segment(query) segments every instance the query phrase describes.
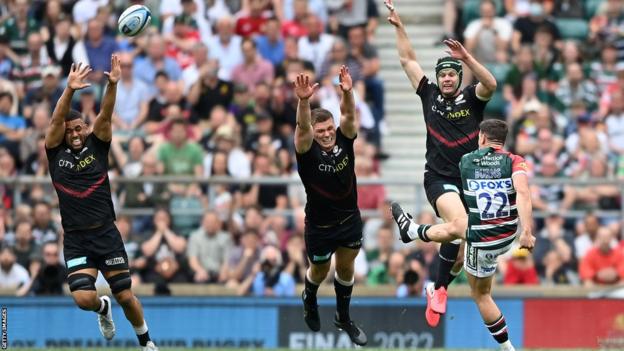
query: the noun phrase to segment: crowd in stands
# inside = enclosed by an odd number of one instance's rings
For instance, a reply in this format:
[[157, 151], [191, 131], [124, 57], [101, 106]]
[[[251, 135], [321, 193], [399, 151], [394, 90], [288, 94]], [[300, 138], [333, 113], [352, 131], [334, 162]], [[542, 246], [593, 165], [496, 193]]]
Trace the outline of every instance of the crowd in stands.
[[[321, 85], [312, 104], [330, 110], [336, 119], [340, 116], [340, 92], [336, 78], [341, 65], [347, 65], [353, 77], [360, 131], [354, 147], [358, 180], [382, 176], [384, 121], [384, 85], [377, 75], [380, 68], [375, 35], [380, 15], [374, 0], [193, 0], [157, 1], [55, 0], [45, 1], [11, 0], [0, 4], [0, 178], [28, 175], [49, 178], [43, 137], [72, 61], [91, 64], [90, 87], [76, 93], [73, 106], [92, 124], [99, 110], [111, 54], [120, 53], [122, 77], [118, 85], [109, 177], [173, 176], [268, 177], [298, 180], [293, 141], [297, 101], [290, 84], [298, 72], [305, 72]], [[533, 175], [545, 178], [624, 178], [624, 60], [624, 44], [617, 31], [624, 25], [624, 0], [609, 0], [589, 14], [584, 1], [445, 1], [445, 36], [462, 37], [468, 48], [496, 74], [501, 87], [488, 107], [488, 115], [507, 119], [513, 127], [511, 148], [528, 159]], [[250, 185], [146, 182], [113, 184], [113, 199], [118, 215], [116, 223], [126, 245], [134, 284], [153, 283], [157, 294], [168, 294], [172, 283], [222, 284], [241, 295], [296, 296], [295, 285], [302, 283], [307, 264], [303, 238], [305, 195], [302, 185]], [[577, 222], [565, 216], [567, 209], [613, 210], [621, 207], [618, 186], [594, 185], [581, 188], [556, 184], [533, 187], [535, 209], [552, 213], [536, 228], [537, 247], [532, 255], [516, 249], [503, 259], [497, 281], [502, 284], [615, 284], [624, 277], [619, 219], [600, 217], [591, 212]], [[0, 184], [0, 288], [17, 287], [17, 295], [62, 294], [65, 275], [58, 201], [52, 186]], [[400, 244], [383, 185], [359, 185], [359, 208], [379, 213], [365, 218], [364, 246], [356, 260], [355, 278], [358, 284], [396, 286], [396, 296], [421, 296], [425, 281], [434, 280], [439, 259], [435, 243]], [[116, 18], [130, 4], [146, 4], [152, 11], [152, 26], [135, 39], [117, 35]], [[586, 35], [571, 39], [552, 18], [580, 19], [588, 28]], [[417, 215], [417, 223], [436, 223], [436, 217], [425, 210]]]

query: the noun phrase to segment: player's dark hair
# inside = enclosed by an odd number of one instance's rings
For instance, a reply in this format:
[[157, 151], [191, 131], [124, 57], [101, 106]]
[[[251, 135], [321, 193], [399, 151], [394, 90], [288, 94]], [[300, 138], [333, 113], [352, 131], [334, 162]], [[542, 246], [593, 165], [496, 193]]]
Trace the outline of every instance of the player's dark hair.
[[504, 144], [508, 133], [508, 127], [506, 122], [501, 120], [495, 119], [489, 119], [481, 122], [479, 127], [481, 131], [487, 138], [491, 142], [497, 143]]
[[78, 119], [84, 120], [83, 117], [82, 113], [76, 110], [72, 109], [70, 109], [68, 113], [65, 117], [65, 122], [67, 122]]
[[327, 120], [332, 119], [333, 121], [333, 116], [330, 111], [327, 110], [322, 108], [316, 108], [311, 111], [311, 124], [314, 125], [317, 123], [326, 121]]

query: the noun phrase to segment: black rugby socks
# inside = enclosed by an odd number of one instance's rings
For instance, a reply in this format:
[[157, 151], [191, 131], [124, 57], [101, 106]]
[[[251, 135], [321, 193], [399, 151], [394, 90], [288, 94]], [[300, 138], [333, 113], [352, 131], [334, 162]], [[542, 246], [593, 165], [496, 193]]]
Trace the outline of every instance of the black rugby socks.
[[140, 346], [146, 346], [147, 342], [151, 340], [149, 334], [147, 325], [145, 321], [144, 320], [143, 325], [142, 325], [138, 327], [134, 326], [133, 327], [137, 336]]
[[435, 288], [436, 290], [442, 287], [447, 288], [450, 283], [455, 277], [451, 275], [451, 271], [456, 261], [457, 255], [459, 252], [460, 245], [451, 242], [441, 244], [439, 253], [440, 261], [437, 278], [435, 284]]
[[316, 297], [319, 286], [319, 284], [312, 283], [308, 276], [309, 272], [309, 269], [305, 276], [304, 291], [304, 299], [307, 304], [317, 305], [317, 301]]
[[346, 322], [350, 320], [349, 309], [352, 292], [353, 289], [354, 279], [349, 282], [344, 281], [339, 278], [335, 273], [334, 284], [336, 296], [337, 314], [339, 322]]
[[493, 338], [500, 344], [506, 343], [509, 339], [506, 322], [504, 317], [501, 313], [501, 316], [495, 321], [491, 323], [485, 323], [485, 324]]

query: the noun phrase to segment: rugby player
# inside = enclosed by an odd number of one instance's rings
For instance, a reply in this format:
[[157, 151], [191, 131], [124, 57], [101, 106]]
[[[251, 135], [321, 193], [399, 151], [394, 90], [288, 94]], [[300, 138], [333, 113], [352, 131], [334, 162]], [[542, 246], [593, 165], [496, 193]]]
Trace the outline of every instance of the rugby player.
[[[444, 41], [448, 49], [449, 56], [440, 58], [435, 66], [436, 82], [430, 81], [425, 75], [417, 60], [403, 24], [391, 0], [384, 2], [390, 13], [388, 19], [391, 24], [395, 26], [398, 54], [403, 68], [413, 87], [421, 99], [427, 132], [424, 186], [428, 200], [438, 216], [448, 223], [458, 219], [467, 219], [466, 205], [461, 195], [461, 180], [458, 166], [461, 156], [477, 149], [478, 127], [483, 118], [483, 112], [486, 104], [496, 90], [497, 83], [493, 75], [470, 54], [458, 41], [451, 39]], [[439, 253], [440, 261], [436, 282], [426, 285], [427, 298], [426, 320], [434, 328], [439, 323], [440, 315], [446, 313], [447, 290], [448, 286], [461, 270], [461, 258], [458, 258], [461, 241], [442, 243]], [[468, 67], [479, 82], [475, 85], [470, 85], [460, 90], [462, 79], [462, 63]]]
[[531, 198], [528, 184], [527, 167], [523, 158], [502, 150], [508, 131], [507, 123], [499, 120], [486, 120], [480, 124], [479, 149], [463, 156], [460, 162], [463, 195], [469, 207], [469, 219], [462, 217], [443, 224], [433, 225], [416, 225], [397, 203], [392, 203], [392, 213], [399, 227], [403, 242], [409, 242], [413, 240], [432, 241], [444, 243], [459, 239], [466, 241], [464, 252], [464, 268], [467, 274], [472, 294], [486, 326], [503, 351], [513, 351], [514, 348], [509, 339], [505, 318], [493, 300], [491, 294], [491, 287], [497, 264], [497, 257], [509, 251], [517, 235], [519, 218], [522, 228], [519, 237], [520, 248], [531, 250], [535, 243], [535, 238], [532, 234], [533, 223]]
[[98, 270], [104, 275], [116, 300], [122, 307], [126, 317], [133, 326], [142, 349], [146, 351], [158, 350], [150, 338], [141, 305], [131, 290], [131, 279], [129, 273], [128, 259], [120, 233], [114, 223], [115, 218], [108, 175], [108, 157], [112, 136], [112, 113], [115, 105], [116, 87], [121, 75], [120, 60], [115, 54], [111, 56], [111, 72], [105, 72], [108, 81], [100, 112], [91, 129], [85, 122], [84, 117], [80, 112], [70, 109], [73, 92], [91, 86], [85, 81], [92, 69], [87, 65], [73, 64], [67, 78], [67, 85], [55, 108], [45, 139], [45, 144], [51, 179], [58, 195], [64, 233], [64, 257], [68, 272], [67, 281], [74, 301], [81, 309], [97, 312], [100, 331], [107, 340], [111, 340], [115, 334], [111, 302], [108, 296], [98, 297], [95, 285]]
[[335, 268], [334, 284], [336, 296], [337, 310], [334, 320], [334, 325], [348, 334], [352, 342], [358, 345], [366, 345], [367, 338], [363, 330], [352, 321], [349, 314], [349, 307], [354, 281], [354, 261], [362, 245], [362, 234], [363, 224], [357, 204], [357, 187], [354, 169], [354, 141], [357, 136], [358, 127], [356, 119], [351, 77], [347, 68], [343, 65], [340, 70], [339, 80], [342, 93], [340, 126], [336, 128], [332, 114], [327, 110], [318, 108], [311, 111], [309, 100], [318, 88], [318, 83], [312, 85], [308, 76], [303, 74], [298, 75], [294, 84], [294, 91], [299, 99], [296, 118], [295, 143], [298, 172], [303, 183], [307, 197], [304, 236], [310, 267], [306, 273], [304, 290], [302, 294], [304, 309], [304, 319], [309, 328], [314, 331], [319, 331], [321, 327], [316, 295], [319, 286], [329, 273], [331, 256], [335, 253]]

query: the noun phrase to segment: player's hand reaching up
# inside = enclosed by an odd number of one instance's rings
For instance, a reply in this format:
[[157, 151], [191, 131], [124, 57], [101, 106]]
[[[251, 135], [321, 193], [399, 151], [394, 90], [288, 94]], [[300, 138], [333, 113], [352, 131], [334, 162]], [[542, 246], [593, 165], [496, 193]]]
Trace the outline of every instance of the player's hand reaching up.
[[67, 86], [74, 90], [79, 90], [91, 86], [91, 84], [86, 82], [86, 78], [92, 70], [89, 65], [82, 65], [82, 63], [77, 64], [72, 64], [67, 80]]
[[470, 55], [463, 45], [458, 41], [453, 39], [446, 39], [448, 40], [444, 40], [444, 44], [450, 49], [445, 51], [453, 58], [456, 59], [463, 61], [467, 59]]
[[390, 12], [390, 13], [387, 19], [390, 23], [396, 27], [400, 27], [403, 25], [399, 16], [395, 9], [393, 2], [393, 0], [385, 0], [384, 3], [386, 7]]
[[117, 83], [119, 80], [121, 76], [121, 69], [120, 60], [118, 56], [116, 55], [112, 55], [111, 58], [111, 71], [109, 72], [104, 72], [104, 76], [105, 74], [108, 78], [108, 81], [113, 84]]
[[299, 99], [304, 100], [309, 99], [315, 92], [319, 86], [318, 82], [311, 86], [309, 76], [304, 74], [299, 74], [296, 79], [294, 83], [294, 89], [295, 93]]
[[351, 91], [353, 86], [352, 79], [351, 75], [350, 75], [348, 67], [344, 65], [342, 65], [340, 69], [339, 78], [340, 86], [342, 90], [342, 91], [346, 93]]

